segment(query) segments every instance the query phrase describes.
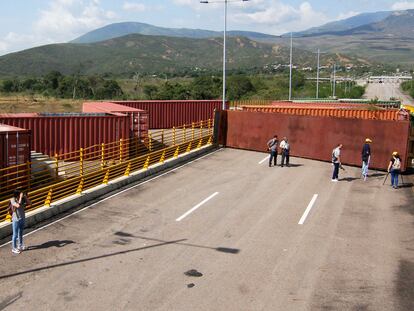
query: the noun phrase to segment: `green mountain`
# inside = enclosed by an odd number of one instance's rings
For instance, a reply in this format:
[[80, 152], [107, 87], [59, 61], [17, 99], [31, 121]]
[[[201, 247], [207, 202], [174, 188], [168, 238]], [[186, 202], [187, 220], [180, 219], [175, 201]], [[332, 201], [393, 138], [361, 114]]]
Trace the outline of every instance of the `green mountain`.
[[[311, 28], [307, 30], [299, 32], [294, 33], [295, 37], [307, 36], [312, 35], [318, 35], [343, 31], [354, 29], [354, 28], [382, 21], [383, 20], [390, 16], [394, 12], [388, 11], [382, 11], [384, 12], [363, 13], [341, 20], [328, 23], [321, 26]], [[283, 36], [290, 36], [290, 34], [286, 34]]]
[[[43, 75], [53, 70], [59, 71], [64, 74], [106, 74], [129, 77], [137, 72], [145, 73], [176, 72], [189, 69], [195, 71], [204, 69], [213, 70], [220, 70], [222, 65], [222, 38], [197, 39], [139, 35], [135, 34], [114, 39], [88, 44], [56, 44], [43, 46], [0, 57], [0, 76], [38, 76]], [[260, 43], [244, 37], [234, 37], [228, 39], [228, 69], [242, 69], [261, 68], [278, 64], [287, 64], [289, 60], [289, 49], [277, 44]], [[295, 50], [295, 64], [302, 66], [315, 66], [316, 55], [312, 52]], [[345, 57], [339, 54], [335, 55], [325, 54], [322, 58], [323, 64], [335, 62], [345, 64], [358, 62], [357, 60]]]
[[[338, 28], [333, 27], [331, 31], [326, 27], [322, 27], [324, 31], [320, 31], [313, 33], [301, 33], [294, 40], [296, 47], [300, 49], [315, 50], [319, 48], [325, 52], [334, 53], [343, 53], [358, 58], [368, 59], [371, 62], [378, 62], [404, 66], [412, 68], [414, 61], [414, 10], [392, 12], [382, 20], [352, 28], [338, 30]], [[273, 41], [279, 44], [283, 42], [280, 38]]]
[[[196, 38], [200, 39], [203, 38], [211, 38], [223, 36], [222, 32], [213, 31], [198, 29], [176, 28], [167, 28], [155, 26], [143, 23], [133, 22], [123, 22], [121, 23], [114, 23], [92, 31], [85, 34], [70, 42], [73, 43], [92, 43], [107, 40], [132, 34], [137, 34], [157, 36], [179, 37]], [[242, 31], [229, 31], [226, 33], [230, 36], [243, 36], [256, 41], [276, 39], [277, 36], [254, 32]]]

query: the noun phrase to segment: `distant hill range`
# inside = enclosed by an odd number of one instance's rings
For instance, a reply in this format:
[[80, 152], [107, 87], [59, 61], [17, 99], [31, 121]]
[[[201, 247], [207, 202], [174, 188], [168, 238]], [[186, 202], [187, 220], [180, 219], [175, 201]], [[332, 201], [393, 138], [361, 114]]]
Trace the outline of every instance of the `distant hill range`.
[[[126, 36], [88, 44], [55, 44], [38, 47], [0, 57], [0, 76], [36, 76], [43, 75], [53, 70], [66, 74], [104, 74], [131, 77], [135, 72], [146, 73], [152, 73], [208, 70], [220, 70], [222, 65], [222, 38], [199, 39], [176, 37], [154, 36], [132, 34]], [[264, 43], [254, 41], [245, 37], [233, 37], [228, 39], [228, 68], [237, 70], [270, 67], [274, 67], [278, 64], [289, 64], [289, 49], [278, 44]], [[316, 57], [314, 53], [307, 51], [296, 50], [295, 63], [304, 66], [316, 66]], [[362, 62], [339, 54], [325, 54], [321, 60], [325, 63], [357, 64]]]
[[[199, 39], [206, 38], [211, 38], [223, 36], [223, 32], [198, 29], [176, 28], [167, 28], [155, 26], [143, 23], [133, 22], [125, 22], [121, 23], [114, 23], [92, 31], [87, 33], [70, 42], [73, 43], [92, 43], [107, 40], [132, 34], [136, 34], [156, 36], [178, 37], [195, 38]], [[226, 33], [230, 36], [245, 37], [257, 41], [270, 41], [279, 37], [271, 35], [256, 32], [242, 31], [230, 31]]]
[[[155, 73], [164, 72], [176, 72], [188, 70], [220, 70], [222, 58], [222, 33], [198, 29], [185, 29], [163, 28], [141, 23], [119, 23], [109, 25], [86, 34], [69, 43], [48, 45], [6, 55], [0, 57], [0, 76], [20, 76], [41, 75], [55, 69], [63, 73], [102, 74], [129, 76], [135, 72]], [[315, 66], [315, 52], [318, 48], [328, 54], [323, 54], [321, 64], [328, 65], [334, 62], [342, 64], [366, 64], [381, 63], [406, 66], [412, 68], [414, 61], [414, 9], [405, 11], [366, 13], [294, 34], [294, 64], [300, 66]], [[287, 35], [277, 36], [245, 31], [230, 31], [228, 49], [229, 57], [228, 64], [230, 69], [249, 69], [288, 63], [289, 56]]]
[[[325, 52], [345, 54], [363, 60], [397, 65], [398, 64], [411, 66], [414, 61], [414, 9], [404, 11], [388, 11], [359, 14], [349, 18], [332, 22], [300, 32], [294, 33], [295, 41], [295, 47], [304, 50], [314, 51], [319, 48]], [[119, 23], [109, 25], [90, 32], [71, 42], [78, 43], [92, 43], [134, 33], [149, 35], [160, 35], [172, 37], [205, 38], [219, 37], [223, 34], [219, 32], [197, 29], [185, 29], [163, 28], [141, 23]], [[258, 42], [274, 43], [286, 46], [288, 45], [287, 34], [280, 36], [276, 36], [254, 32], [238, 31], [229, 31], [227, 35], [237, 37], [242, 36]]]
[[[373, 62], [378, 62], [392, 64], [401, 64], [412, 68], [414, 61], [414, 10], [405, 10], [407, 11], [384, 12], [361, 14], [342, 21], [330, 23], [316, 28], [312, 28], [303, 32], [295, 33], [295, 46], [302, 49], [313, 50], [320, 49], [332, 53], [339, 52], [369, 60]], [[273, 42], [281, 42], [279, 38]]]

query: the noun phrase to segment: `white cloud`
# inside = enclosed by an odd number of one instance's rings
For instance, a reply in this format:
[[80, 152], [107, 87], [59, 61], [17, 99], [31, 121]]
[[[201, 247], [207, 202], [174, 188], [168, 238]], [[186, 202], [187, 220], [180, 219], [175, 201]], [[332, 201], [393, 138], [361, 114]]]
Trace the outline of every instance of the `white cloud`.
[[392, 9], [395, 10], [403, 10], [414, 9], [414, 1], [399, 1], [401, 2], [397, 2], [392, 5]]
[[280, 34], [289, 31], [294, 31], [306, 29], [315, 26], [320, 25], [329, 21], [328, 17], [322, 13], [315, 11], [309, 2], [303, 2], [297, 7], [282, 2], [277, 0], [254, 0], [246, 3], [252, 2], [251, 8], [247, 5], [239, 8], [239, 12], [231, 16], [231, 20], [235, 23], [237, 22], [241, 24], [252, 24], [258, 26], [267, 28], [267, 32], [275, 34]]
[[147, 10], [147, 8], [145, 4], [132, 2], [125, 2], [122, 8], [127, 11], [143, 12]]
[[118, 17], [114, 12], [101, 8], [100, 4], [100, 0], [55, 0], [50, 2], [47, 8], [39, 11], [39, 17], [34, 23], [30, 34], [9, 32], [4, 38], [0, 38], [0, 53], [3, 54], [39, 45], [60, 42], [66, 42], [71, 40], [80, 35], [109, 23]]
[[45, 10], [40, 11], [40, 17], [34, 26], [35, 33], [40, 34], [45, 34], [45, 39], [57, 42], [64, 42], [88, 31], [105, 25], [116, 17], [115, 13], [110, 11], [106, 11], [100, 7], [100, 3], [99, 0], [59, 0], [50, 3], [49, 7]]

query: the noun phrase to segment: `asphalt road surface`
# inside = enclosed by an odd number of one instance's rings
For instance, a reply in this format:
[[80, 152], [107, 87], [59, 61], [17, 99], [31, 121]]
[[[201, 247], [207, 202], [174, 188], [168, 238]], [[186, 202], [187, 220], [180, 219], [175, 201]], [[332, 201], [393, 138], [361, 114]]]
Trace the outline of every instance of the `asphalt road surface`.
[[369, 99], [373, 99], [377, 97], [380, 100], [390, 100], [391, 98], [400, 99], [403, 104], [408, 105], [414, 106], [414, 102], [411, 97], [401, 92], [400, 88], [400, 84], [396, 83], [371, 83], [367, 84], [366, 91], [364, 97]]
[[[263, 153], [223, 149], [177, 170], [117, 195], [26, 237], [28, 250], [19, 255], [12, 255], [9, 244], [0, 248], [0, 310], [224, 310], [228, 311], [275, 310], [414, 310], [414, 199], [411, 185], [394, 191], [388, 184], [383, 187], [384, 173], [373, 172], [366, 183], [359, 178], [359, 169], [350, 167], [340, 173], [340, 181], [336, 183], [330, 181], [332, 166], [328, 163], [294, 158], [292, 168], [269, 167]], [[202, 276], [187, 276], [184, 272], [196, 269]]]

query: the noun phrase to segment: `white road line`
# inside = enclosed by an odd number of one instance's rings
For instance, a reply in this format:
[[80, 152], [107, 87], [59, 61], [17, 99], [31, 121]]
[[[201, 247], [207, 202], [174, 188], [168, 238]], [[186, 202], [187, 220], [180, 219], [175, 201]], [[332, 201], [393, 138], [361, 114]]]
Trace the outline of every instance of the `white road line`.
[[[24, 234], [24, 237], [28, 236], [46, 228], [64, 220], [70, 217], [88, 209], [98, 204], [110, 199], [123, 193], [133, 189], [154, 180], [159, 178], [179, 169], [199, 160], [200, 160], [210, 155], [222, 150], [223, 149], [219, 149], [215, 151], [214, 151], [192, 161], [186, 163], [171, 170], [160, 175], [158, 175], [150, 179], [116, 193], [110, 196], [92, 204], [85, 207], [81, 209], [55, 221], [37, 229], [30, 232], [26, 234]], [[1, 245], [0, 244], [0, 248], [5, 246], [11, 243], [11, 241], [8, 242]]]
[[196, 210], [204, 204], [210, 200], [214, 197], [220, 193], [218, 192], [216, 192], [214, 193], [195, 206], [184, 214], [175, 220], [178, 222], [182, 220], [190, 214]]
[[260, 161], [259, 164], [263, 164], [265, 161], [269, 159], [269, 156], [267, 156], [267, 157]]
[[314, 194], [313, 197], [307, 207], [298, 224], [301, 225], [303, 225], [306, 219], [314, 204], [318, 196], [318, 194]]

